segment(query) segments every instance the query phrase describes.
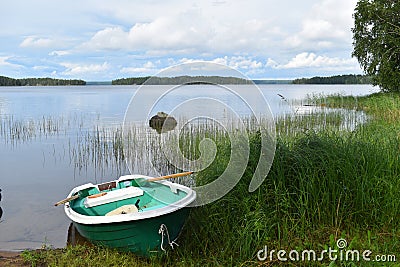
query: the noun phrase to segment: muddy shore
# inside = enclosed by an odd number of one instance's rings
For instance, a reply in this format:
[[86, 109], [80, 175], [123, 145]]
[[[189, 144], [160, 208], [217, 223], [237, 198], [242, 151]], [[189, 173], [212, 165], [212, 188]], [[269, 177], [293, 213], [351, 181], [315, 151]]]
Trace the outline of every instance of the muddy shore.
[[4, 251], [0, 251], [0, 266], [4, 266], [5, 267], [9, 266], [10, 267], [14, 267], [29, 266], [29, 264], [25, 264], [21, 256], [21, 252], [14, 252]]

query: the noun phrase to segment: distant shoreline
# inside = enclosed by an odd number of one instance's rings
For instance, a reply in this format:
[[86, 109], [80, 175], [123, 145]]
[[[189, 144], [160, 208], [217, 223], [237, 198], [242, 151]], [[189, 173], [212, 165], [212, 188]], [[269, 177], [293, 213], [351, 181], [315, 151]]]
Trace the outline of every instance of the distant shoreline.
[[338, 75], [327, 77], [323, 77], [317, 76], [310, 78], [302, 78], [293, 80], [292, 84], [372, 84], [372, 78], [369, 76], [363, 75], [359, 75], [350, 74], [346, 75]]
[[65, 79], [43, 78], [28, 78], [16, 79], [3, 76], [0, 76], [0, 86], [97, 86], [102, 85], [106, 86], [111, 85], [140, 85], [144, 84], [149, 85], [156, 85], [187, 84], [191, 85], [202, 84], [249, 84], [254, 83], [259, 85], [266, 84], [350, 84], [373, 84], [370, 76], [350, 74], [348, 75], [339, 75], [327, 77], [316, 76], [311, 78], [287, 79], [255, 79], [251, 80], [235, 77], [213, 76], [188, 76], [166, 77], [153, 77], [149, 76], [145, 77], [136, 77], [116, 79], [111, 81], [87, 81], [75, 79], [69, 80]]
[[2, 76], [0, 76], [0, 86], [69, 86], [82, 85], [86, 85], [86, 81], [74, 79], [69, 80], [65, 79], [43, 78], [28, 78], [16, 79], [8, 77]]

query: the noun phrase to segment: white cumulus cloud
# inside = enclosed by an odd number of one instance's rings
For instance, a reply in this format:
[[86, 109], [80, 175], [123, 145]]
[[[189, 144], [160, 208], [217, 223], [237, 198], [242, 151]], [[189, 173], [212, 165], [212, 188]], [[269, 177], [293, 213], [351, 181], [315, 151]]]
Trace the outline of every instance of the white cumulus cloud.
[[124, 74], [137, 75], [150, 75], [155, 74], [158, 70], [156, 66], [153, 62], [149, 61], [148, 61], [141, 66], [137, 67], [124, 67], [119, 71]]
[[274, 68], [279, 69], [285, 69], [308, 68], [342, 68], [349, 69], [357, 67], [357, 61], [354, 59], [343, 59], [335, 57], [334, 58], [326, 56], [318, 56], [313, 53], [304, 52], [297, 55], [293, 58], [286, 64], [273, 66]]
[[[206, 61], [219, 64], [225, 65], [237, 70], [246, 71], [254, 70], [257, 69], [261, 69], [264, 65], [263, 63], [254, 59], [250, 57], [242, 56], [223, 56], [225, 57], [212, 58], [214, 59], [206, 60], [200, 59], [200, 61]], [[176, 62], [171, 61], [168, 63], [172, 64], [187, 63], [191, 63], [199, 61], [199, 59], [187, 58], [183, 58]]]
[[212, 34], [212, 30], [210, 25], [204, 21], [202, 23], [202, 16], [198, 10], [190, 10], [175, 16], [164, 16], [147, 23], [136, 23], [128, 30], [124, 30], [121, 26], [109, 27], [99, 31], [87, 42], [83, 44], [83, 48], [99, 50], [132, 50], [147, 51], [155, 50], [161, 51], [166, 50], [179, 51], [185, 49], [192, 49], [197, 48], [207, 42]]
[[40, 48], [45, 48], [50, 47], [56, 44], [57, 43], [53, 40], [46, 38], [40, 38], [33, 36], [31, 36], [26, 38], [21, 42], [20, 47], [27, 48], [27, 47]]
[[[215, 67], [214, 71], [227, 70], [226, 65], [227, 66], [240, 72], [247, 76], [251, 76], [251, 75], [260, 73], [264, 70], [265, 64], [258, 60], [248, 56], [225, 56], [223, 57], [219, 57], [207, 59], [191, 58], [187, 58], [185, 57], [177, 60], [170, 58], [168, 60], [168, 65], [171, 66], [188, 63], [207, 62], [215, 63], [218, 65], [212, 65]], [[206, 70], [211, 71], [211, 68]], [[208, 64], [207, 67], [211, 67]]]
[[219, 16], [213, 17], [197, 8], [192, 8], [173, 15], [167, 14], [153, 19], [147, 22], [136, 22], [133, 26], [128, 29], [119, 25], [107, 27], [96, 32], [87, 42], [83, 43], [80, 49], [87, 50], [103, 51], [118, 50], [141, 52], [146, 55], [157, 56], [185, 55], [190, 56], [196, 54], [200, 55], [207, 54], [234, 54], [239, 55], [243, 53], [253, 54], [264, 54], [273, 50], [279, 45], [277, 40], [280, 40], [284, 34], [280, 28], [270, 19], [260, 18], [244, 19], [233, 19], [225, 20], [225, 16], [221, 14]]
[[66, 62], [60, 64], [66, 68], [67, 69], [61, 73], [65, 75], [70, 76], [79, 77], [85, 75], [92, 75], [98, 73], [105, 73], [110, 67], [110, 66], [106, 61], [102, 64], [86, 64], [68, 63], [64, 63]]

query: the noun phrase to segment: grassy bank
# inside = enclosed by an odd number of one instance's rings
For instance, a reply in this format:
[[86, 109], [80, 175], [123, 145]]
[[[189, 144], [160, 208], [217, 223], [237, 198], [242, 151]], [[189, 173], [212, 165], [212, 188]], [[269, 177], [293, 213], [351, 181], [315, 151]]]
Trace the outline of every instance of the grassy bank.
[[[252, 193], [248, 193], [248, 186], [258, 162], [260, 137], [256, 131], [250, 134], [250, 158], [245, 174], [233, 190], [216, 202], [194, 209], [178, 242], [180, 246], [176, 249], [158, 257], [147, 259], [139, 258], [134, 255], [101, 248], [76, 246], [59, 250], [45, 249], [38, 252], [24, 252], [23, 257], [33, 265], [60, 266], [284, 266], [400, 266], [400, 96], [391, 94], [376, 94], [360, 98], [338, 96], [312, 100], [318, 105], [363, 110], [370, 116], [369, 121], [352, 131], [345, 131], [336, 126], [340, 124], [341, 117], [329, 119], [330, 123], [326, 125], [326, 117], [310, 124], [310, 117], [297, 117], [288, 124], [278, 122], [278, 136], [275, 158], [269, 175], [259, 189]], [[327, 256], [321, 262], [307, 261], [278, 261], [277, 250], [315, 250], [318, 254], [326, 248], [338, 249], [336, 241], [343, 237], [347, 242], [346, 249], [363, 251], [371, 250], [371, 260], [377, 255], [397, 255], [397, 264], [392, 262], [382, 263], [362, 261], [329, 260]], [[211, 166], [197, 175], [198, 182], [206, 183], [215, 179], [222, 173], [229, 159], [230, 147], [227, 141], [217, 145], [219, 154]], [[257, 252], [265, 247], [276, 251], [272, 260], [258, 261]]]

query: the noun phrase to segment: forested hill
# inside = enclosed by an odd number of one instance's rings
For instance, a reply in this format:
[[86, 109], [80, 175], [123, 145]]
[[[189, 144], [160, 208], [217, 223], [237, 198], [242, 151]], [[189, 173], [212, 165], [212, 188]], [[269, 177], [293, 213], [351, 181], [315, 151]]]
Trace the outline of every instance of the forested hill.
[[293, 80], [292, 84], [372, 84], [372, 80], [370, 76], [360, 75], [356, 75], [352, 74], [350, 75], [341, 75], [326, 77], [321, 77], [305, 78], [297, 79]]
[[86, 85], [86, 82], [82, 80], [66, 80], [62, 79], [44, 78], [30, 78], [16, 79], [3, 76], [0, 76], [0, 86], [59, 86], [80, 85]]
[[140, 85], [146, 82], [147, 85], [167, 85], [188, 84], [202, 84], [206, 83], [217, 84], [250, 84], [252, 81], [235, 77], [208, 76], [180, 76], [176, 77], [140, 77], [124, 78], [111, 81], [113, 85]]

